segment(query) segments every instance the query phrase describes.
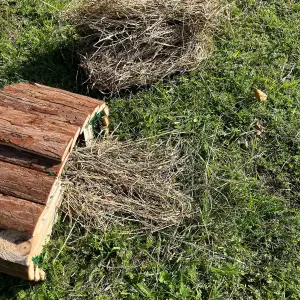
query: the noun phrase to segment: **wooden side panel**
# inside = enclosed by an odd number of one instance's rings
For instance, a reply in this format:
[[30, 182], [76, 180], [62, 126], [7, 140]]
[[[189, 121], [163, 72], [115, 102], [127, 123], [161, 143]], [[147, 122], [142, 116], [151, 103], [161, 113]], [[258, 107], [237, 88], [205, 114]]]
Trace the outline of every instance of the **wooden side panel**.
[[69, 150], [72, 144], [73, 139], [77, 139], [80, 131], [79, 127], [34, 115], [25, 113], [12, 109], [0, 106], [0, 144], [8, 145], [17, 148], [53, 159], [63, 161]]
[[60, 204], [61, 200], [62, 200], [63, 190], [59, 181], [58, 182], [55, 191], [51, 194], [51, 198], [48, 202], [41, 216], [33, 234], [34, 238], [34, 247], [32, 248], [31, 255], [35, 256], [39, 254], [42, 250], [43, 246], [49, 241], [51, 233], [52, 233], [52, 229], [56, 221], [56, 218]]
[[20, 265], [28, 266], [29, 264], [28, 257], [31, 251], [32, 247], [32, 236], [22, 233], [16, 231], [0, 229], [0, 258], [8, 262], [18, 263]]
[[34, 247], [34, 242], [33, 238], [29, 235], [14, 231], [10, 230], [0, 230], [0, 272], [5, 273], [9, 275], [18, 277], [26, 280], [39, 281], [45, 279], [45, 272], [41, 270], [34, 264], [32, 260], [33, 256], [32, 250]]
[[29, 280], [29, 276], [30, 270], [29, 272], [30, 267], [25, 265], [22, 265], [15, 263], [10, 262], [0, 258], [0, 273], [4, 273], [8, 275], [20, 278], [25, 280]]
[[36, 227], [36, 225], [42, 213], [45, 208], [45, 206], [21, 199], [16, 198], [7, 196], [0, 194], [0, 228], [8, 229], [26, 233], [32, 235]]
[[[49, 176], [48, 174], [40, 172], [19, 166], [0, 161], [0, 193], [5, 195], [30, 201], [42, 204], [45, 204], [47, 201], [50, 193], [55, 182], [55, 176]], [[0, 206], [0, 211], [4, 209]]]

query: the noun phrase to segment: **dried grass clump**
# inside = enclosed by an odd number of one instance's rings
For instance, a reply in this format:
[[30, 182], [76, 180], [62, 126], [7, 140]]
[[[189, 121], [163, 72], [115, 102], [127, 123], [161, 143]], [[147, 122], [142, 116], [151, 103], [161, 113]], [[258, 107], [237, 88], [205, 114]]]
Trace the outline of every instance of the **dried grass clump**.
[[95, 142], [92, 146], [85, 148], [79, 148], [73, 153], [64, 173], [64, 181], [66, 188], [62, 209], [86, 228], [97, 228], [101, 229], [105, 226], [126, 221], [137, 222], [142, 225], [141, 229], [155, 231], [174, 225], [179, 225], [183, 218], [191, 213], [191, 201], [181, 190], [179, 184], [175, 184], [175, 178], [182, 172], [185, 159], [179, 156], [180, 147], [171, 147], [165, 144], [149, 144], [146, 140], [123, 142], [109, 139], [99, 142]]
[[82, 58], [81, 65], [86, 71], [89, 77], [88, 81], [91, 86], [103, 91], [117, 92], [122, 89], [138, 85], [147, 85], [174, 73], [187, 71], [196, 68], [202, 60], [206, 58], [211, 50], [211, 33], [216, 24], [218, 5], [218, 0], [94, 0], [90, 1], [82, 0], [76, 0], [68, 14], [69, 18], [77, 25], [82, 38], [80, 53]]

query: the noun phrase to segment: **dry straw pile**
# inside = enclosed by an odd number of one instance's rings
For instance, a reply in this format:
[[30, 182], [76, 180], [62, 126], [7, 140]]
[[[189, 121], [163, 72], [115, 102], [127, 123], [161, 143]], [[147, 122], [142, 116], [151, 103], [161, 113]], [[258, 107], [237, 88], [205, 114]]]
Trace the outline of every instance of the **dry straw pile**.
[[96, 142], [88, 148], [79, 148], [73, 153], [64, 173], [64, 181], [66, 188], [62, 209], [75, 220], [82, 224], [85, 228], [100, 229], [117, 223], [122, 224], [126, 221], [139, 223], [141, 230], [157, 231], [170, 226], [179, 225], [183, 219], [191, 214], [191, 200], [181, 190], [180, 185], [176, 183], [176, 179], [181, 173], [185, 164], [185, 158], [180, 158], [180, 147], [179, 143], [175, 148], [163, 143], [150, 143], [145, 140], [122, 142], [112, 139], [108, 139], [100, 142]]
[[82, 38], [79, 51], [81, 55], [81, 64], [88, 76], [88, 83], [93, 87], [105, 92], [114, 92], [134, 86], [147, 85], [172, 74], [195, 69], [203, 59], [207, 57], [211, 50], [211, 33], [216, 24], [218, 7], [218, 0], [93, 0], [89, 1], [83, 0], [75, 0], [67, 14], [68, 18], [76, 25]]

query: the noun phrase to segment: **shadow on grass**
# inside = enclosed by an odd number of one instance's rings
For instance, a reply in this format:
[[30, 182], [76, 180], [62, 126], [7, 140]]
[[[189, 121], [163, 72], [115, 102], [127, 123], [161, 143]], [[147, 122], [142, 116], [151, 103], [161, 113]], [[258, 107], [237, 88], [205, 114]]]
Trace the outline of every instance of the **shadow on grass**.
[[81, 84], [84, 80], [84, 76], [79, 67], [79, 60], [73, 47], [73, 45], [65, 45], [63, 46], [59, 46], [55, 49], [49, 52], [32, 56], [28, 61], [23, 63], [21, 66], [17, 66], [6, 71], [7, 82], [12, 83], [20, 81], [28, 81], [35, 82], [79, 93], [84, 93], [84, 86]]
[[12, 277], [4, 274], [0, 274], [0, 299], [14, 299], [19, 297], [23, 290], [26, 290], [31, 288], [31, 287], [35, 285], [35, 283], [32, 283], [21, 279], [15, 278]]
[[153, 84], [138, 86], [133, 86], [127, 89], [120, 90], [119, 92], [113, 93], [106, 91], [101, 92], [96, 89], [92, 89], [91, 84], [88, 80], [88, 76], [80, 66], [80, 60], [76, 50], [80, 46], [80, 42], [70, 41], [70, 44], [59, 45], [53, 50], [40, 54], [32, 54], [29, 60], [13, 67], [7, 68], [2, 76], [6, 79], [5, 84], [0, 80], [0, 89], [5, 85], [22, 81], [28, 81], [43, 84], [49, 86], [64, 89], [73, 92], [85, 95], [99, 99], [107, 100], [116, 98], [129, 99], [139, 93], [153, 89], [158, 84], [166, 83], [171, 84], [177, 83], [180, 73], [173, 74]]

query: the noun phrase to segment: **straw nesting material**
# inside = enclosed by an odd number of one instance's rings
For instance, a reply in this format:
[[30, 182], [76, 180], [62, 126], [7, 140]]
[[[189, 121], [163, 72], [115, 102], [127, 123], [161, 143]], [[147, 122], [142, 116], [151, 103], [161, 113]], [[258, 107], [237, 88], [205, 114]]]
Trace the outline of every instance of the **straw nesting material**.
[[81, 65], [88, 77], [87, 81], [90, 86], [104, 92], [115, 92], [135, 86], [148, 85], [175, 73], [179, 73], [192, 70], [198, 67], [200, 62], [208, 56], [211, 51], [211, 40], [212, 32], [216, 25], [218, 8], [218, 0], [95, 0], [89, 1], [75, 0], [67, 14], [68, 18], [76, 25], [81, 36], [79, 51], [81, 58]]
[[185, 162], [185, 157], [180, 158], [180, 145], [173, 147], [164, 143], [150, 143], [146, 140], [121, 142], [114, 139], [108, 139], [101, 141], [97, 141], [88, 148], [77, 148], [72, 155], [63, 175], [63, 181], [66, 188], [62, 209], [86, 228], [100, 229], [111, 224], [129, 222], [139, 223], [142, 230], [157, 231], [164, 228], [180, 224], [191, 212], [191, 199], [182, 192], [180, 185], [176, 182], [176, 178], [182, 173]]

